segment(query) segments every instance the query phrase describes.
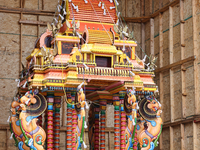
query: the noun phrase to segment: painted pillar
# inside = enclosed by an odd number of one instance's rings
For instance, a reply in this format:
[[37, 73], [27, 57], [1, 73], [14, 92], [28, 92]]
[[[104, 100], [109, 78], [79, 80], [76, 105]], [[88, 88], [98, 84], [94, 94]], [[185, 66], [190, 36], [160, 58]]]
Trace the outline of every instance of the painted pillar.
[[61, 100], [61, 96], [55, 96], [54, 98], [55, 112], [54, 127], [54, 150], [59, 150], [60, 148], [60, 108], [61, 104], [60, 106]]
[[48, 92], [47, 95], [47, 100], [48, 104], [47, 111], [47, 150], [53, 150], [53, 109], [54, 97], [54, 93], [52, 92]]
[[67, 142], [66, 146], [67, 150], [72, 150], [72, 104], [71, 106], [72, 101], [71, 97], [71, 93], [69, 90], [67, 93], [67, 132], [66, 136], [67, 136], [66, 138]]
[[[72, 150], [75, 150], [76, 144], [76, 134], [75, 133], [77, 125], [77, 114], [75, 108], [76, 107], [72, 108]], [[72, 103], [76, 102], [75, 101], [75, 97], [76, 91], [72, 91], [71, 94]]]
[[126, 91], [120, 91], [119, 94], [120, 101], [121, 107], [121, 131], [120, 135], [121, 141], [120, 139], [121, 150], [125, 150], [126, 146], [125, 136], [126, 122], [126, 114], [124, 110], [124, 97], [126, 93]]
[[94, 132], [95, 136], [94, 134], [95, 138], [95, 150], [99, 150], [99, 111], [100, 109], [99, 108], [95, 108], [95, 131]]
[[100, 130], [101, 128], [100, 133], [100, 150], [105, 150], [105, 134], [106, 120], [106, 108], [107, 100], [100, 100], [100, 104], [101, 114], [101, 123]]
[[119, 94], [114, 94], [113, 96], [114, 112], [114, 149], [116, 150], [120, 150], [120, 114], [119, 107], [120, 103], [119, 98]]

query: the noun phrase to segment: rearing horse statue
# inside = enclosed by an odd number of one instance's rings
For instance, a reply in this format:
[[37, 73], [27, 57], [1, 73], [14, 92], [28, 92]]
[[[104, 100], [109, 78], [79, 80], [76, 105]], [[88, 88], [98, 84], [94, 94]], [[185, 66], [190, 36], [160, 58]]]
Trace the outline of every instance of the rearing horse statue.
[[43, 113], [46, 110], [47, 104], [46, 100], [43, 95], [39, 94], [35, 95], [33, 95], [28, 92], [22, 97], [21, 97], [19, 102], [15, 101], [11, 104], [12, 109], [11, 110], [14, 115], [15, 111], [15, 108], [20, 106], [21, 112], [19, 110], [19, 119], [17, 118], [11, 118], [11, 130], [14, 134], [13, 138], [14, 138], [17, 145], [20, 150], [44, 150], [43, 146], [46, 139], [46, 134], [44, 130], [39, 126], [37, 124], [37, 117]]
[[161, 104], [152, 96], [149, 96], [140, 101], [139, 106], [139, 112], [142, 117], [147, 121], [147, 129], [144, 129], [140, 134], [138, 137], [139, 142], [140, 144], [141, 150], [152, 150], [157, 146], [157, 142], [161, 133], [162, 129], [162, 124], [163, 124], [162, 120], [160, 116], [162, 112], [161, 108]]

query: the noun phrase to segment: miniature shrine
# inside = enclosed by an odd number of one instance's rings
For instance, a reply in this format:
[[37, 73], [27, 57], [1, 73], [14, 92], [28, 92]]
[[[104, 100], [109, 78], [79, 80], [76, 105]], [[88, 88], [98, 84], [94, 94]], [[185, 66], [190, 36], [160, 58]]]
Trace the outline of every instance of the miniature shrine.
[[[162, 130], [161, 105], [154, 95], [159, 91], [153, 80], [155, 63], [156, 59], [150, 56], [150, 61], [145, 67], [145, 58], [141, 59], [136, 55], [135, 48], [138, 44], [133, 39], [133, 33], [129, 31], [127, 26], [123, 24], [117, 9], [118, 4], [117, 0], [59, 0], [54, 18], [52, 23], [48, 23], [46, 30], [35, 43], [35, 47], [27, 58], [27, 62], [20, 74], [18, 85], [19, 92], [11, 105], [10, 130], [16, 145], [20, 150], [42, 150], [46, 148], [48, 150], [58, 150], [60, 138], [60, 109], [61, 103], [67, 103], [66, 150], [78, 150], [86, 148], [84, 140], [84, 130], [88, 128], [89, 150], [105, 150], [105, 136], [106, 118], [106, 113], [107, 105], [114, 105], [114, 149], [133, 150], [153, 150], [158, 144], [158, 140]], [[46, 127], [41, 125], [44, 118], [41, 114], [45, 114], [46, 120]], [[86, 118], [86, 109], [88, 109], [88, 118]], [[61, 102], [61, 96], [65, 98]]]

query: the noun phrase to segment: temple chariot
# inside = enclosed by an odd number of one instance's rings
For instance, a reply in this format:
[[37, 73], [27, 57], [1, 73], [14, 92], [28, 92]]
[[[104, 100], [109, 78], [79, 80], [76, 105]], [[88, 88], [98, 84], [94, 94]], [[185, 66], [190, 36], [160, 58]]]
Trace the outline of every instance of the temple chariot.
[[59, 149], [60, 141], [60, 107], [63, 102], [67, 104], [66, 146], [66, 150], [78, 150], [86, 148], [84, 136], [84, 130], [88, 130], [89, 146], [89, 150], [106, 150], [105, 137], [106, 120], [109, 119], [106, 114], [107, 105], [114, 105], [114, 149], [132, 150], [153, 150], [158, 144], [158, 139], [162, 130], [161, 105], [154, 95], [159, 91], [153, 80], [155, 63], [155, 58], [151, 57], [150, 62], [145, 65], [145, 58], [141, 59], [136, 55], [135, 48], [137, 45], [133, 35], [123, 23], [117, 8], [118, 3], [117, 0], [59, 0], [53, 21], [47, 24], [46, 32], [41, 35], [35, 43], [35, 47], [27, 58], [27, 62], [22, 71], [18, 80], [18, 92], [15, 99], [11, 105], [10, 129], [16, 145], [20, 150], [40, 150], [44, 149], [51, 150], [55, 150]]

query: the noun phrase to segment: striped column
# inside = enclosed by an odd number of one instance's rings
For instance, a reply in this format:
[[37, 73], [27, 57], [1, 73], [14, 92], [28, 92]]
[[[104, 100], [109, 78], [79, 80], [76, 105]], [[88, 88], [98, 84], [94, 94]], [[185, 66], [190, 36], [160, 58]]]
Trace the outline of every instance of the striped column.
[[126, 91], [120, 91], [119, 94], [120, 101], [121, 107], [121, 131], [120, 136], [121, 140], [120, 141], [121, 146], [121, 150], [125, 150], [126, 148], [125, 132], [126, 126], [126, 114], [124, 110], [124, 97], [126, 93]]
[[[78, 122], [77, 121], [77, 114], [75, 108], [73, 108], [72, 111], [72, 150], [75, 150], [76, 144], [76, 133], [75, 133]], [[72, 91], [71, 94], [72, 103], [76, 102], [75, 101], [75, 97], [76, 91]]]
[[137, 144], [138, 146], [137, 137], [137, 133], [135, 132], [134, 140], [135, 142], [133, 144], [133, 150], [137, 150]]
[[61, 97], [59, 96], [55, 96], [54, 98], [55, 112], [54, 127], [54, 150], [59, 150], [60, 146], [60, 109]]
[[67, 150], [72, 150], [72, 104], [71, 106], [72, 101], [71, 96], [71, 92], [69, 92], [71, 91], [67, 92], [67, 101], [68, 99], [67, 108], [67, 132], [66, 137], [67, 135], [66, 139], [67, 141], [65, 142], [67, 142], [66, 146]]
[[100, 104], [101, 114], [101, 119], [100, 124], [101, 122], [100, 130], [101, 128], [100, 133], [100, 150], [105, 150], [105, 134], [106, 120], [106, 108], [107, 100], [100, 100]]
[[119, 94], [114, 94], [113, 96], [114, 112], [114, 149], [116, 150], [120, 150], [120, 114], [119, 107], [120, 103], [119, 98]]
[[[46, 135], [47, 133], [47, 127], [48, 117], [47, 113], [48, 115], [48, 108], [47, 108], [44, 114], [44, 119], [45, 119], [43, 127], [44, 128]], [[47, 139], [46, 137], [45, 144], [46, 150], [47, 148]], [[46, 97], [45, 97], [46, 99], [48, 98]]]
[[52, 92], [48, 92], [47, 95], [47, 100], [48, 104], [47, 111], [47, 150], [53, 150], [53, 109], [54, 97], [54, 93]]
[[94, 134], [95, 138], [95, 144], [94, 142], [95, 146], [95, 150], [99, 150], [99, 111], [100, 109], [99, 108], [95, 108], [95, 131], [94, 132], [95, 136]]

